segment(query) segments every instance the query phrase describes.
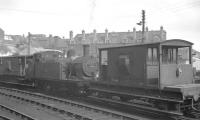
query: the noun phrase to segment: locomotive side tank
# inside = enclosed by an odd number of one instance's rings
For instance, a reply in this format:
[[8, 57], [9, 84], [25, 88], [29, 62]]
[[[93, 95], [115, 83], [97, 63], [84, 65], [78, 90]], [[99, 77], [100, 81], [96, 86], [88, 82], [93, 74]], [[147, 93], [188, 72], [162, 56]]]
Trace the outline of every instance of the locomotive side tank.
[[124, 102], [129, 103], [133, 105], [147, 107], [152, 110], [171, 114], [171, 113], [180, 115], [184, 113], [191, 108], [199, 107], [200, 99], [200, 84], [194, 84], [192, 68], [191, 53], [192, 47], [192, 43], [184, 40], [174, 39], [170, 40], [152, 43], [139, 44], [105, 48], [101, 48], [99, 51], [100, 59], [99, 57], [100, 75], [99, 81], [91, 82], [90, 93], [91, 96], [97, 98], [105, 98], [104, 100], [116, 98]]

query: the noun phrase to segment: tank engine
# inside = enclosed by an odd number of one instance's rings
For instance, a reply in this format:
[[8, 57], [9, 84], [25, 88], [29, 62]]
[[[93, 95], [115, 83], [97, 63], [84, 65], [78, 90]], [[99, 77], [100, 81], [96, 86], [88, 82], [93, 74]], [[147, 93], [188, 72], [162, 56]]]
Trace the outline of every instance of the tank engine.
[[[34, 81], [35, 87], [41, 90], [53, 92], [51, 91], [60, 91], [72, 94], [76, 94], [85, 93], [86, 89], [87, 89], [89, 84], [88, 82], [94, 78], [94, 76], [97, 72], [97, 67], [98, 63], [96, 58], [89, 56], [88, 54], [80, 57], [75, 54], [74, 50], [70, 50], [69, 49], [67, 58], [65, 57], [64, 56], [63, 52], [57, 50], [51, 51], [46, 51], [34, 54], [33, 57], [33, 64], [27, 70], [27, 78], [32, 79], [30, 80]], [[90, 50], [89, 49], [85, 47], [82, 48]]]
[[69, 50], [66, 58], [63, 52], [58, 50], [47, 49], [29, 56], [16, 56], [2, 57], [0, 58], [1, 62], [0, 67], [0, 80], [2, 84], [18, 85], [22, 86], [31, 86], [43, 91], [51, 92], [56, 91], [72, 94], [76, 94], [85, 93], [85, 92], [89, 85], [89, 81], [93, 79], [98, 72], [98, 59], [93, 57], [89, 55], [89, 45], [83, 45], [83, 51], [84, 55], [80, 57], [76, 55], [74, 50]]

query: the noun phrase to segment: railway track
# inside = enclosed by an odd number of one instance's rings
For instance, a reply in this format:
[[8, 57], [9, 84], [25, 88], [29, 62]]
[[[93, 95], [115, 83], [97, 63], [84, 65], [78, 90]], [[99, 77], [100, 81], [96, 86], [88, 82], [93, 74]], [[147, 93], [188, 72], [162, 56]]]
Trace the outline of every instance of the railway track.
[[174, 120], [199, 120], [199, 118], [194, 118], [183, 116], [176, 116], [171, 118]]
[[150, 120], [150, 119], [138, 116], [127, 114], [115, 111], [97, 107], [81, 103], [76, 102], [69, 100], [60, 99], [41, 94], [37, 94], [29, 92], [19, 90], [15, 89], [6, 88], [0, 87], [0, 95], [1, 95], [26, 102], [48, 109], [63, 115], [64, 114], [76, 120], [76, 119], [81, 120]]
[[[153, 108], [152, 110], [148, 108], [144, 107], [137, 107], [137, 105], [135, 105], [128, 103], [114, 100], [101, 98], [98, 98], [90, 96], [91, 99], [94, 99], [108, 103], [110, 103], [116, 106], [117, 105], [125, 107], [126, 109], [130, 111], [134, 111], [134, 113], [136, 113], [147, 116], [156, 118], [164, 120], [200, 120], [200, 111], [198, 110], [193, 110], [191, 109], [189, 113], [183, 114], [184, 115], [173, 113], [174, 112], [169, 113], [165, 113], [161, 110], [159, 111], [155, 111]], [[129, 112], [127, 112], [131, 114], [133, 113]]]
[[[152, 119], [157, 118], [156, 120], [162, 119], [163, 120], [199, 120], [200, 116], [200, 115], [199, 111], [190, 111], [192, 112], [188, 114], [188, 116], [175, 115], [174, 117], [172, 114], [172, 116], [161, 114], [158, 113], [160, 112], [155, 112], [148, 110], [142, 109], [138, 109], [137, 107], [136, 111], [140, 114], [136, 114], [136, 116], [132, 116], [132, 113], [130, 112], [126, 112], [129, 113], [127, 117], [125, 114], [121, 115], [118, 115], [118, 113], [123, 114], [119, 112], [113, 112], [112, 110], [110, 111], [106, 109], [101, 109], [100, 111], [98, 107], [91, 106], [89, 105], [80, 104], [79, 102], [83, 101], [81, 100], [73, 100], [59, 99], [55, 97], [47, 96], [49, 95], [39, 94], [37, 93], [35, 94], [31, 92], [23, 91], [24, 90], [14, 89], [10, 88], [0, 87], [0, 90], [6, 90], [26, 95], [30, 95], [34, 97], [44, 98], [48, 100], [52, 100], [54, 101], [63, 103], [68, 104], [72, 104], [73, 106], [77, 106], [81, 108], [86, 107], [86, 109], [89, 109], [93, 111], [97, 111], [100, 113], [107, 114], [113, 116], [115, 116], [115, 119], [126, 120], [138, 120], [142, 119], [143, 120], [147, 119], [148, 120], [154, 120]], [[130, 108], [130, 104], [128, 104], [121, 102], [119, 104], [119, 101], [110, 101], [110, 100], [105, 103], [110, 103], [116, 106], [116, 105], [121, 105], [129, 106]], [[82, 118], [80, 115], [68, 112], [70, 113], [68, 113], [71, 117], [71, 114], [74, 114], [74, 117]], [[56, 111], [60, 111], [56, 108], [54, 108], [50, 106], [46, 106], [47, 108], [53, 109]], [[134, 105], [131, 110], [135, 111]], [[19, 99], [21, 98], [13, 96], [12, 97]], [[94, 100], [92, 100], [95, 105], [94, 98]], [[44, 107], [45, 105], [40, 104]], [[140, 117], [144, 115], [144, 119], [143, 117]], [[38, 104], [40, 103], [36, 103], [34, 104]], [[121, 110], [120, 110], [120, 111], [124, 112]], [[85, 119], [84, 116], [83, 119]], [[89, 101], [91, 100], [86, 100]], [[108, 108], [110, 107], [105, 107]], [[0, 93], [1, 95], [1, 91]], [[25, 101], [27, 101], [26, 99]], [[87, 103], [86, 101], [85, 103]], [[54, 104], [53, 102], [52, 104]], [[116, 108], [118, 107], [114, 107]], [[128, 108], [127, 106], [126, 108]], [[63, 110], [59, 110], [61, 111]], [[135, 113], [134, 111], [133, 113]], [[23, 98], [22, 99], [23, 101]], [[76, 101], [78, 102], [75, 102]], [[104, 111], [101, 111], [102, 110]], [[112, 113], [109, 113], [110, 112]], [[147, 115], [148, 114], [150, 115]]]
[[3, 120], [13, 120], [17, 119], [26, 120], [37, 120], [37, 119], [30, 116], [24, 113], [18, 111], [12, 108], [10, 108], [4, 105], [0, 104], [0, 110], [6, 112], [15, 117], [15, 119], [13, 119], [13, 118], [2, 115], [0, 115], [0, 119]]
[[12, 119], [2, 115], [0, 115], [0, 120], [14, 120]]

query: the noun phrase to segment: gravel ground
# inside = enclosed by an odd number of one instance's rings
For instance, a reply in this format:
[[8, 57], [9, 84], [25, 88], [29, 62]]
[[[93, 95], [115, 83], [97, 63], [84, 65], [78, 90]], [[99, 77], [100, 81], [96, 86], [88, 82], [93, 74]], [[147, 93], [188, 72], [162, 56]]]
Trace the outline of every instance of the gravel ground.
[[[35, 105], [32, 105], [28, 103], [18, 100], [3, 96], [0, 96], [0, 104], [2, 104], [10, 108], [14, 109], [30, 116], [38, 119], [39, 120], [72, 120], [72, 119], [66, 116], [58, 114], [49, 110], [45, 109]], [[1, 110], [0, 111], [0, 115], [8, 116], [9, 117], [15, 119], [13, 120], [18, 120], [14, 115], [7, 113]]]

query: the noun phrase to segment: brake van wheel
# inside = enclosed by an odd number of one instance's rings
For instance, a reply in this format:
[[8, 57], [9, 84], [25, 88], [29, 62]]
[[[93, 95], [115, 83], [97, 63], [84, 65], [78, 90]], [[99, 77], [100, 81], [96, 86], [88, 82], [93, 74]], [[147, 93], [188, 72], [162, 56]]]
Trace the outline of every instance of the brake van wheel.
[[121, 96], [120, 99], [122, 102], [128, 102], [129, 98], [127, 97]]
[[44, 89], [46, 92], [51, 91], [51, 86], [49, 84], [45, 84], [44, 87]]

